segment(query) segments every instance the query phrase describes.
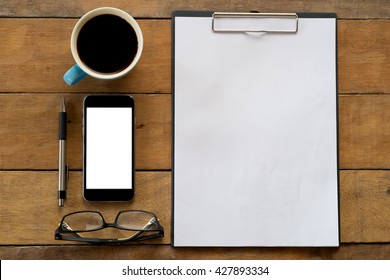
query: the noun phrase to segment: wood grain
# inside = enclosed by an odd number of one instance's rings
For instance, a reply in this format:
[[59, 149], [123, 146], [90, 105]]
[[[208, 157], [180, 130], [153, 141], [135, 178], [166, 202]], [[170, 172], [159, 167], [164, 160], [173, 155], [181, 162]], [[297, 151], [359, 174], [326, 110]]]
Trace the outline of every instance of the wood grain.
[[176, 248], [166, 245], [132, 246], [134, 245], [114, 246], [52, 246], [14, 247], [10, 246], [4, 247], [0, 247], [0, 258], [4, 260], [11, 259], [29, 260], [30, 259], [71, 259], [75, 260], [88, 259], [125, 260], [135, 259], [150, 260], [333, 260], [390, 260], [390, 244], [343, 244], [338, 248]]
[[[68, 160], [71, 169], [82, 169], [82, 101], [85, 94], [68, 94], [64, 95], [54, 94], [0, 94], [0, 169], [58, 169], [58, 114], [60, 101], [62, 96], [66, 97], [68, 108]], [[171, 165], [171, 95], [135, 94], [136, 126], [136, 169], [151, 169], [155, 170], [170, 169]]]
[[63, 80], [63, 75], [74, 63], [70, 50], [70, 36], [76, 21], [75, 19], [6, 19], [2, 18], [0, 22], [0, 37], [3, 41], [0, 45], [0, 92], [120, 92], [151, 93], [171, 93], [171, 83], [170, 20], [140, 20], [139, 22], [144, 38], [144, 49], [140, 60], [132, 72], [124, 78], [112, 81], [105, 81], [94, 79], [89, 77], [75, 86], [67, 86]]
[[51, 1], [47, 0], [34, 2], [33, 6], [30, 1], [26, 0], [12, 1], [0, 0], [0, 16], [17, 17], [79, 17], [88, 11], [97, 7], [108, 6], [112, 6], [120, 8], [130, 13], [135, 17], [160, 18], [168, 18], [173, 10], [206, 10], [229, 11], [249, 11], [253, 10], [262, 11], [273, 11], [280, 12], [284, 11], [313, 12], [336, 12], [340, 18], [390, 18], [390, 8], [388, 1], [373, 0], [369, 1], [357, 0], [353, 1], [345, 0], [338, 1], [304, 0], [295, 1], [281, 0], [268, 1], [262, 0], [257, 1], [251, 0], [231, 1], [233, 0], [216, 0], [212, 1], [204, 0], [190, 0], [184, 1], [162, 0], [151, 0], [147, 1], [137, 0], [133, 1], [97, 0], [81, 0], [76, 2], [71, 0], [55, 1]]
[[[141, 59], [135, 70], [124, 78], [113, 81], [102, 81], [91, 78], [81, 82], [75, 86], [69, 87], [63, 81], [62, 76], [74, 63], [69, 47], [70, 34], [76, 20], [70, 19], [12, 19], [2, 18], [0, 22], [0, 36], [2, 40], [0, 47], [0, 92], [125, 92], [148, 93], [171, 93], [171, 20], [139, 20], [145, 39], [145, 48]], [[390, 20], [339, 20], [338, 25], [338, 45], [339, 93], [390, 93], [390, 59]]]
[[[54, 231], [63, 215], [72, 211], [93, 209], [102, 211], [109, 219], [113, 219], [117, 211], [127, 209], [142, 209], [155, 212], [167, 232], [163, 240], [155, 241], [170, 245], [171, 208], [171, 172], [138, 172], [136, 176], [136, 199], [130, 203], [92, 203], [83, 200], [81, 196], [81, 172], [71, 172], [68, 194], [69, 198], [63, 208], [57, 207], [57, 172], [31, 171], [1, 171], [0, 176], [1, 187], [0, 198], [0, 223], [2, 227], [0, 234], [0, 241], [2, 245], [9, 244], [64, 244], [64, 242], [53, 240]], [[390, 171], [341, 171], [340, 190], [340, 208], [341, 242], [390, 242], [390, 210], [388, 206], [390, 202]]]
[[[58, 128], [58, 111], [61, 95], [57, 94], [0, 94], [0, 165], [0, 169], [6, 170], [23, 169], [54, 170], [58, 168], [58, 142], [57, 138]], [[340, 168], [345, 169], [390, 169], [390, 154], [384, 151], [390, 150], [390, 95], [350, 95], [339, 97], [339, 146]], [[136, 167], [140, 170], [171, 170], [171, 96], [164, 94], [155, 95], [143, 94], [135, 94], [137, 124], [136, 135]], [[80, 170], [82, 166], [82, 138], [81, 127], [83, 94], [65, 94], [68, 101], [69, 120], [68, 131], [68, 155], [70, 168]]]
[[340, 194], [341, 234], [343, 242], [390, 242], [390, 171], [380, 171], [377, 170], [373, 171], [342, 171], [340, 185], [341, 187]]
[[170, 209], [171, 203], [170, 172], [136, 172], [136, 179], [135, 198], [130, 202], [106, 203], [85, 201], [82, 197], [82, 179], [81, 172], [71, 172], [70, 176], [66, 202], [64, 207], [58, 207], [57, 185], [58, 177], [58, 172], [32, 172], [28, 171], [22, 172], [11, 171], [13, 172], [0, 172], [1, 191], [0, 196], [0, 222], [1, 226], [0, 237], [1, 244], [70, 244], [66, 241], [54, 241], [54, 232], [63, 216], [68, 213], [81, 210], [100, 210], [107, 220], [113, 222], [117, 213], [121, 210], [136, 209], [151, 211], [156, 214], [165, 230], [165, 236], [161, 239], [150, 241], [148, 243], [170, 244], [170, 223], [171, 213]]
[[338, 65], [339, 93], [390, 93], [390, 59], [390, 20], [372, 20], [362, 21], [355, 20], [351, 21], [338, 21]]
[[344, 169], [390, 169], [390, 155], [388, 152], [390, 148], [390, 95], [365, 95], [363, 96], [343, 96], [339, 97], [339, 145], [340, 167]]

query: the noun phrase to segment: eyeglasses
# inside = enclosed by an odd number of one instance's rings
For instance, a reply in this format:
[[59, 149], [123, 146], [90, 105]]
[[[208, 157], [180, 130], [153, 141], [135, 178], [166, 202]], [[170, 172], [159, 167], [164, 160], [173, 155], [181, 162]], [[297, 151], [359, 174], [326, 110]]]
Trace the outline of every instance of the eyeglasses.
[[79, 211], [68, 214], [63, 217], [59, 226], [55, 232], [55, 239], [58, 240], [81, 241], [95, 243], [114, 243], [146, 240], [165, 236], [164, 235], [164, 229], [160, 224], [158, 219], [153, 213], [141, 210], [125, 210], [118, 213], [114, 222], [115, 223], [107, 223], [100, 212], [96, 211]]

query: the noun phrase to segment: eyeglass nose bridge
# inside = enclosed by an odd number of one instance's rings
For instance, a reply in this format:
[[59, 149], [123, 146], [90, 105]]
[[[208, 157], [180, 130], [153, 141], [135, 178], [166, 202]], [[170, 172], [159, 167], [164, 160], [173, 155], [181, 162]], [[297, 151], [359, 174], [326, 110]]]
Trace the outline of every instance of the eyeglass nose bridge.
[[116, 224], [118, 223], [113, 222], [115, 223], [106, 223], [105, 221], [104, 226], [104, 228], [121, 228]]
[[117, 224], [119, 223], [116, 222], [110, 223], [104, 222], [103, 227], [100, 229], [109, 228], [124, 229], [136, 231], [137, 231], [139, 230], [131, 229], [124, 228]]

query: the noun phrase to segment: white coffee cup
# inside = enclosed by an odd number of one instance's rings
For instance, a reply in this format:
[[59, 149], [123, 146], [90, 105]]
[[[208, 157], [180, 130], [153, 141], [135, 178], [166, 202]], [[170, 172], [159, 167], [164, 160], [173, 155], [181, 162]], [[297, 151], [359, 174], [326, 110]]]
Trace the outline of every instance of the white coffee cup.
[[[111, 80], [120, 78], [129, 73], [135, 67], [141, 56], [143, 48], [143, 39], [142, 32], [137, 22], [127, 13], [119, 9], [110, 7], [102, 7], [90, 11], [80, 18], [73, 29], [71, 37], [71, 51], [76, 64], [65, 73], [64, 78], [65, 82], [69, 85], [73, 85], [77, 83], [88, 75], [95, 78], [105, 80]], [[88, 40], [82, 37], [89, 30], [93, 34], [106, 33], [114, 37], [118, 29], [116, 24], [121, 24], [121, 35], [125, 34], [124, 39], [126, 44], [118, 43], [122, 39], [118, 36], [112, 40], [103, 40], [108, 43], [116, 41], [115, 48], [121, 48], [122, 52], [113, 51], [114, 45], [107, 50], [102, 48], [95, 52], [96, 48], [93, 44], [99, 39]], [[116, 61], [124, 65], [119, 69], [114, 69], [114, 66], [106, 67], [104, 63], [109, 64]], [[135, 42], [129, 42], [131, 38], [136, 38], [136, 48], [129, 48], [129, 53], [127, 53], [127, 44], [131, 43], [134, 47]], [[120, 57], [123, 54], [125, 58], [122, 63]], [[98, 29], [104, 29], [104, 32]], [[102, 15], [110, 15], [105, 17]], [[84, 49], [89, 51], [83, 51]], [[94, 23], [99, 22], [99, 24]]]

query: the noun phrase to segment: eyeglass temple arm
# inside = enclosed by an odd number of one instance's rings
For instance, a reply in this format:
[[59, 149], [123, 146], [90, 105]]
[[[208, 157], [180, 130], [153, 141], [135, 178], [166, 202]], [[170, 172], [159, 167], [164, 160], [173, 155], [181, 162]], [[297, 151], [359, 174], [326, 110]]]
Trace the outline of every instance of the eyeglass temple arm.
[[[81, 238], [85, 238], [82, 235], [74, 231], [73, 230], [66, 222], [62, 222], [62, 226], [68, 230], [70, 235], [71, 234], [72, 234]], [[57, 229], [56, 231], [56, 235], [55, 235], [56, 237], [60, 236], [60, 233]]]
[[135, 239], [140, 241], [145, 240], [152, 239], [158, 237], [163, 237], [164, 235], [164, 230], [162, 226], [160, 225], [158, 220], [156, 217], [152, 217], [146, 225], [144, 226], [143, 230], [146, 230], [147, 228], [155, 223], [158, 225], [158, 229], [155, 230], [153, 230], [158, 232], [152, 234], [146, 235], [142, 235], [145, 233], [149, 233], [146, 231], [142, 231], [138, 238], [137, 236]]
[[[152, 239], [159, 237], [163, 237], [164, 235], [164, 231], [162, 230], [158, 230], [158, 232], [153, 234], [141, 236], [143, 235], [141, 233], [140, 237], [135, 238], [135, 240], [141, 241], [145, 240]], [[143, 233], [145, 233], [144, 231]]]

